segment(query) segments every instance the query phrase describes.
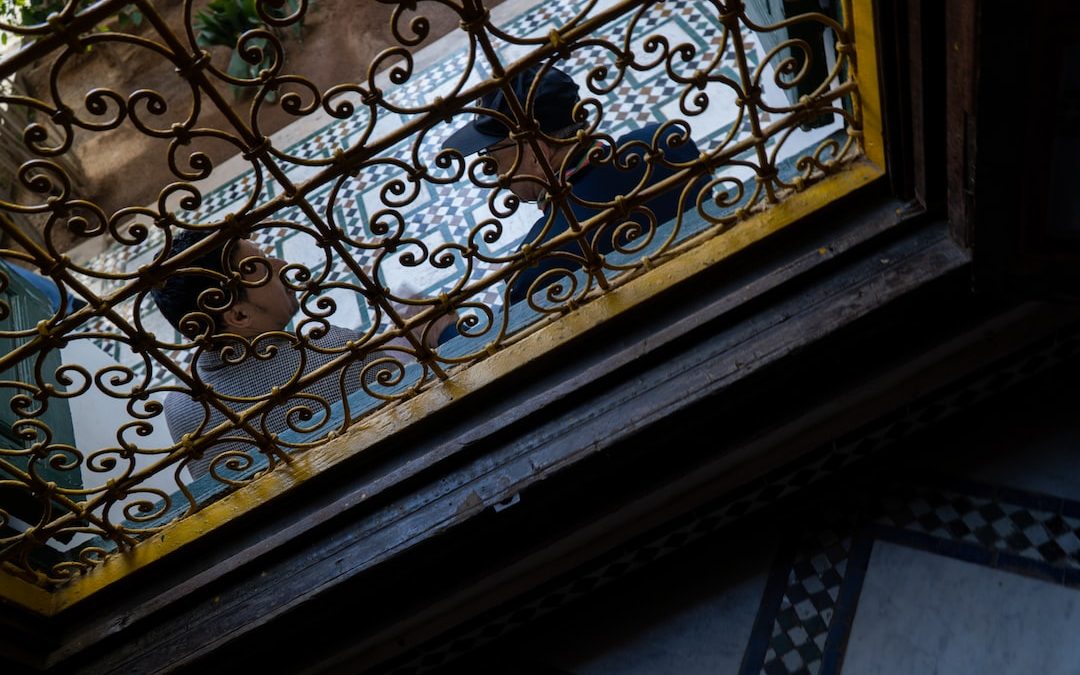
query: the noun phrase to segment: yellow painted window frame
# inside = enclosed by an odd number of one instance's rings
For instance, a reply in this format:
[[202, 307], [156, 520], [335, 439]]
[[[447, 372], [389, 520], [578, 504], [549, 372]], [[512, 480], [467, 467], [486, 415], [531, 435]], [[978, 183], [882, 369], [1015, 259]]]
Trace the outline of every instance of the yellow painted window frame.
[[670, 260], [595, 299], [476, 364], [453, 372], [447, 380], [439, 381], [412, 398], [377, 412], [317, 449], [296, 456], [293, 461], [167, 527], [129, 550], [111, 555], [104, 562], [52, 592], [0, 571], [0, 598], [44, 616], [52, 616], [84, 600], [122, 578], [184, 548], [200, 538], [286, 494], [315, 476], [367, 450], [376, 442], [514, 372], [538, 356], [608, 322], [632, 308], [685, 281], [761, 239], [885, 176], [885, 163], [873, 11], [871, 0], [844, 0], [844, 11], [850, 12], [855, 38], [855, 80], [859, 95], [854, 98], [862, 124], [862, 155], [843, 169], [749, 217], [722, 237], [710, 237]]

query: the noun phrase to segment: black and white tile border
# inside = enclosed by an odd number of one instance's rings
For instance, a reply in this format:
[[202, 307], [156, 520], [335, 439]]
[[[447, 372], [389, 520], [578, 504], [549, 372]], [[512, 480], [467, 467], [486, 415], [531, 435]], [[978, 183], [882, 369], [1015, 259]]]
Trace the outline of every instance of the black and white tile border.
[[[767, 603], [769, 611], [760, 613], [744, 663], [743, 673], [817, 673], [826, 651], [837, 604], [853, 555], [853, 538], [846, 527], [825, 527], [802, 534], [802, 543], [793, 555], [779, 557], [787, 562], [773, 571], [763, 601], [763, 608]], [[753, 670], [745, 667], [748, 660]]]

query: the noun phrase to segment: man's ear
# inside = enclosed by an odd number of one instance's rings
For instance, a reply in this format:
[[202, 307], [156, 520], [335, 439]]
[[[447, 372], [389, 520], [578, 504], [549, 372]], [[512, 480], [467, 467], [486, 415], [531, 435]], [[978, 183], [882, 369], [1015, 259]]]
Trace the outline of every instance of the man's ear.
[[222, 312], [221, 317], [223, 326], [227, 332], [238, 333], [243, 333], [245, 329], [250, 326], [252, 319], [252, 314], [251, 309], [245, 301], [238, 301], [233, 303], [230, 307]]

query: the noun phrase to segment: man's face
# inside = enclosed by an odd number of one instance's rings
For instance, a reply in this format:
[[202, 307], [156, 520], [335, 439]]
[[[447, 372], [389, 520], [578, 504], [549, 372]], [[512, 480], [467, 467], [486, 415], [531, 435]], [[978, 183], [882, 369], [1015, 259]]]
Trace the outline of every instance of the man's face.
[[245, 280], [258, 283], [258, 285], [244, 287], [243, 298], [237, 301], [226, 313], [226, 321], [231, 331], [246, 337], [253, 337], [265, 332], [283, 330], [299, 308], [299, 302], [294, 292], [286, 287], [280, 278], [280, 271], [286, 264], [284, 260], [272, 257], [248, 240], [239, 240], [234, 250], [233, 263], [239, 270], [244, 260], [254, 258], [262, 260], [262, 264], [256, 264], [253, 270], [242, 274]]
[[538, 182], [518, 180], [522, 176], [530, 176], [543, 177], [543, 172], [534, 152], [528, 143], [519, 144], [514, 141], [504, 139], [487, 148], [484, 154], [494, 160], [500, 174], [510, 171], [520, 149], [522, 154], [521, 161], [511, 175], [511, 190], [520, 200], [528, 202], [534, 202], [538, 200], [543, 187]]

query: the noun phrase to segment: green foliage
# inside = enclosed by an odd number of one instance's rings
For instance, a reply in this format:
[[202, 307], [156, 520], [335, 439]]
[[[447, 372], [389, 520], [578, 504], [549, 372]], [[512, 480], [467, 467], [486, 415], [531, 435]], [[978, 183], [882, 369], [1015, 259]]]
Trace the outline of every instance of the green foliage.
[[257, 13], [255, 0], [212, 0], [207, 7], [196, 15], [193, 25], [197, 32], [197, 43], [201, 46], [220, 46], [235, 47], [238, 39], [244, 32], [263, 26], [262, 22]]
[[[62, 9], [65, 4], [64, 0], [0, 0], [0, 19], [5, 23], [21, 26], [31, 26], [44, 23], [49, 15]], [[6, 45], [9, 38], [8, 31], [0, 31], [0, 43]]]
[[42, 24], [50, 14], [60, 11], [66, 3], [62, 0], [1, 0], [0, 5], [0, 13], [5, 21], [19, 25], [26, 26]]
[[[0, 22], [21, 26], [32, 26], [44, 24], [49, 15], [61, 11], [66, 4], [66, 0], [0, 0]], [[139, 27], [143, 20], [143, 15], [136, 7], [128, 6], [118, 12], [116, 16], [116, 26], [123, 30], [130, 30]], [[8, 32], [0, 32], [0, 43], [7, 45], [8, 39]], [[83, 0], [80, 4], [84, 6], [91, 4], [88, 0]], [[107, 26], [101, 25], [97, 30], [108, 30]]]
[[[234, 47], [242, 34], [249, 30], [262, 27], [263, 23], [258, 13], [256, 0], [212, 0], [205, 9], [197, 13], [194, 22], [197, 43], [202, 46], [216, 45]], [[275, 7], [267, 4], [264, 9], [271, 16], [278, 18], [284, 17], [293, 12], [299, 7], [298, 0], [286, 0]], [[296, 31], [301, 29], [297, 24]]]
[[[205, 9], [198, 12], [194, 20], [194, 27], [197, 31], [196, 40], [200, 46], [224, 46], [234, 48], [226, 71], [234, 77], [248, 79], [256, 77], [262, 69], [268, 65], [269, 55], [259, 64], [251, 64], [245, 61], [235, 49], [239, 39], [247, 31], [263, 27], [263, 23], [258, 13], [256, 0], [212, 0]], [[277, 7], [266, 6], [265, 12], [275, 17], [283, 17], [299, 8], [298, 0], [286, 0]], [[256, 46], [265, 46], [265, 40], [255, 40], [252, 44]], [[234, 87], [234, 91], [238, 96], [242, 93], [239, 89]], [[272, 94], [266, 98], [271, 101], [275, 98]], [[296, 31], [301, 29], [297, 24]]]
[[141, 26], [143, 19], [143, 14], [135, 7], [126, 8], [117, 13], [117, 27], [123, 30], [131, 30]]

